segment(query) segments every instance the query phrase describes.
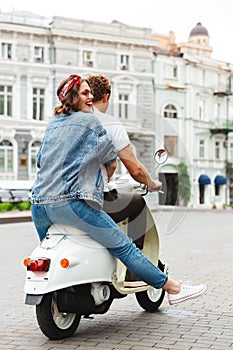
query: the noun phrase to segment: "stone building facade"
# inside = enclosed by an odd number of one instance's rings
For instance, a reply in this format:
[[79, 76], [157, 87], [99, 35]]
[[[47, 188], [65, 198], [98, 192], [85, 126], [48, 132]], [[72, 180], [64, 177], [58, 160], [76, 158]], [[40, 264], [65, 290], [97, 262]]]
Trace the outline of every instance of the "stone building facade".
[[[230, 202], [230, 185], [233, 180], [232, 169], [233, 159], [231, 75], [232, 65], [211, 59], [212, 50], [209, 45], [209, 34], [204, 27], [199, 25], [191, 31], [188, 43], [176, 44], [173, 31], [166, 36], [153, 33], [150, 28], [132, 27], [116, 21], [110, 24], [60, 17], [49, 19], [24, 12], [24, 13], [0, 13], [0, 43], [1, 47], [0, 68], [0, 188], [31, 188], [36, 172], [36, 154], [43, 136], [44, 130], [54, 108], [58, 103], [55, 91], [60, 81], [70, 74], [77, 72], [81, 75], [104, 73], [110, 78], [112, 85], [110, 112], [120, 119], [125, 126], [138, 157], [150, 171], [154, 168], [153, 153], [156, 148], [166, 147], [170, 156], [168, 162], [160, 169], [160, 175], [164, 180], [167, 196], [159, 199], [161, 204], [173, 205], [177, 203], [177, 185], [178, 179], [177, 166], [182, 159], [187, 165], [191, 182], [191, 196], [189, 205], [196, 206], [202, 205], [209, 206], [216, 202], [220, 205]], [[125, 172], [120, 166], [117, 173]]]

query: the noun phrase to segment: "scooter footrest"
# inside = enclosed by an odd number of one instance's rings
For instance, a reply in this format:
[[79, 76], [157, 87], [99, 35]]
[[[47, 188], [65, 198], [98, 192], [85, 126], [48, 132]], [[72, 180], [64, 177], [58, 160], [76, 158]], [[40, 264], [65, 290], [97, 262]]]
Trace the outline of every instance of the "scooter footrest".
[[131, 288], [139, 287], [148, 286], [146, 282], [140, 281], [126, 281], [123, 283], [124, 287]]

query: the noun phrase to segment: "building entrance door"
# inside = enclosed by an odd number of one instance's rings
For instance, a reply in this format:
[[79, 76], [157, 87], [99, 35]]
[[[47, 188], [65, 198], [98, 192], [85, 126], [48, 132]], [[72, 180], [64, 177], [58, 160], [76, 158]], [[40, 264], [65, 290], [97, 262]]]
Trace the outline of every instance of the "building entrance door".
[[159, 194], [159, 204], [162, 205], [178, 205], [178, 174], [176, 173], [159, 173], [159, 179], [163, 184], [163, 188], [164, 194]]

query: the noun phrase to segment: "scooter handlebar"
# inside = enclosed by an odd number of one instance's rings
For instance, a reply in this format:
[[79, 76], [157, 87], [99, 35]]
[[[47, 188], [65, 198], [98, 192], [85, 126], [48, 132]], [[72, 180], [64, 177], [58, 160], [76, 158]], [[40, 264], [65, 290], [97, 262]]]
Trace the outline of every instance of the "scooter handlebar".
[[[144, 196], [149, 192], [148, 187], [148, 186], [143, 184], [139, 187], [141, 188], [138, 188], [136, 192], [141, 195]], [[152, 192], [157, 192], [163, 194], [164, 194], [164, 191], [160, 189], [161, 190], [155, 190]]]
[[142, 195], [140, 196], [145, 196], [148, 192], [148, 186], [143, 184], [141, 184], [139, 188], [138, 187], [136, 193]]

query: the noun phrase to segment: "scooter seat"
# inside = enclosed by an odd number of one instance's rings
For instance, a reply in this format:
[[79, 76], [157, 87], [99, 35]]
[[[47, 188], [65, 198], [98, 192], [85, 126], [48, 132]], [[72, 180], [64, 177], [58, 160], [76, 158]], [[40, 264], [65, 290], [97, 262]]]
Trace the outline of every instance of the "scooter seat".
[[59, 235], [57, 234], [66, 235], [76, 235], [74, 236], [81, 235], [88, 235], [86, 232], [71, 225], [58, 224], [54, 224], [50, 226], [48, 232], [49, 235]]

